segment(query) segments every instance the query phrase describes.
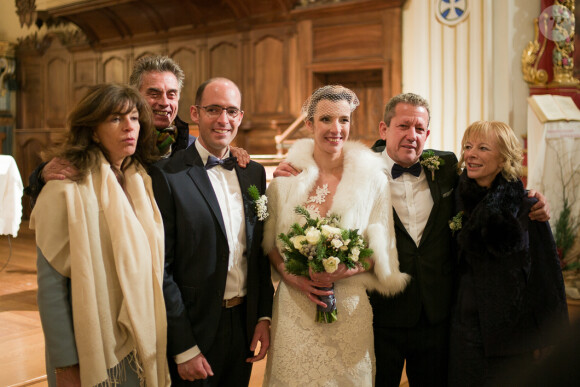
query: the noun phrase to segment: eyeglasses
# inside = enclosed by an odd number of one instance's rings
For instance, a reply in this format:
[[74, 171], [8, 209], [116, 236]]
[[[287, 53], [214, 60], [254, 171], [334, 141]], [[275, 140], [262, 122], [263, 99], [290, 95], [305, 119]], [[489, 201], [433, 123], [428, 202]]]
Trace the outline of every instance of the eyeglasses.
[[213, 118], [220, 116], [225, 109], [227, 116], [232, 119], [236, 117], [241, 113], [243, 114], [243, 111], [235, 107], [224, 107], [217, 105], [212, 105], [202, 106], [196, 105], [196, 107], [203, 109], [207, 115]]

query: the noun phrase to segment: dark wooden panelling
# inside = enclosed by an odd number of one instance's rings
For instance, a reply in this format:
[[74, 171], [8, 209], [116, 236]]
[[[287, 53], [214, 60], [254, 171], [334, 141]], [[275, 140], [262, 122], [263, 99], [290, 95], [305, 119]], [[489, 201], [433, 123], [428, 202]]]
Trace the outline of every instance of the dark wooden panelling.
[[39, 60], [28, 58], [23, 58], [20, 63], [21, 64], [19, 73], [20, 89], [18, 92], [18, 118], [17, 127], [38, 128], [43, 127], [44, 103], [43, 93], [44, 87], [43, 82], [45, 78], [43, 75], [43, 67]]
[[97, 62], [93, 59], [78, 59], [74, 61], [74, 73], [73, 82], [76, 84], [95, 84], [97, 80]]
[[69, 66], [69, 61], [60, 57], [54, 57], [48, 61], [46, 68], [47, 72], [46, 81], [46, 88], [45, 92], [46, 98], [46, 125], [50, 128], [62, 127], [66, 120], [66, 116], [68, 112], [68, 98], [70, 89]]
[[272, 36], [268, 36], [255, 43], [254, 47], [253, 70], [255, 80], [254, 85], [255, 89], [261, 91], [254, 94], [254, 105], [253, 114], [257, 115], [261, 113], [270, 114], [282, 114], [287, 110], [284, 102], [287, 89], [284, 84], [287, 79], [285, 70], [286, 64], [284, 61], [284, 42]]
[[128, 82], [128, 76], [126, 73], [126, 64], [122, 57], [116, 56], [112, 56], [106, 60], [103, 64], [103, 71], [104, 75], [103, 82], [110, 83], [124, 83]]
[[315, 27], [313, 30], [313, 61], [320, 61], [359, 58], [372, 57], [382, 58], [383, 52], [382, 42], [384, 41], [382, 25], [378, 23], [368, 24], [342, 24], [326, 27]]
[[231, 79], [237, 84], [241, 84], [240, 79], [241, 54], [239, 51], [239, 46], [229, 41], [222, 41], [212, 46], [209, 50], [209, 77], [225, 77]]
[[[90, 85], [103, 82], [127, 82], [134, 62], [143, 56], [160, 54], [172, 57], [180, 64], [186, 76], [180, 102], [179, 117], [190, 122], [189, 112], [198, 84], [209, 77], [222, 76], [232, 79], [242, 90], [242, 107], [246, 113], [235, 143], [251, 153], [276, 153], [274, 136], [286, 129], [298, 116], [303, 102], [317, 86], [328, 83], [341, 83], [354, 89], [362, 102], [354, 115], [351, 137], [370, 143], [377, 137], [377, 129], [385, 101], [401, 91], [401, 7], [403, 0], [342, 2], [297, 10], [291, 0], [251, 0], [243, 5], [237, 0], [221, 1], [170, 1], [157, 4], [148, 0], [143, 2], [140, 16], [131, 16], [118, 12], [120, 8], [108, 9], [116, 5], [138, 3], [131, 0], [116, 3], [98, 0], [62, 10], [62, 17], [74, 15], [77, 21], [95, 14], [98, 20], [87, 21], [83, 31], [100, 39], [93, 47], [76, 45], [68, 48], [56, 34], [41, 53], [32, 44], [18, 50], [19, 79], [17, 128], [61, 128], [65, 121], [66, 115]], [[156, 32], [147, 38], [144, 29], [137, 30], [133, 23], [156, 19], [149, 28]], [[178, 3], [180, 15], [170, 17], [165, 11]], [[284, 9], [279, 16], [265, 16], [277, 9]], [[230, 23], [223, 22], [234, 15], [241, 19]], [[27, 160], [28, 166], [38, 160]]]
[[190, 121], [190, 108], [194, 103], [197, 87], [201, 81], [197, 76], [197, 72], [195, 71], [196, 65], [199, 61], [197, 52], [194, 51], [188, 48], [179, 48], [171, 57], [178, 63], [185, 73], [185, 78], [183, 87], [181, 93], [178, 114], [181, 119], [186, 121]]

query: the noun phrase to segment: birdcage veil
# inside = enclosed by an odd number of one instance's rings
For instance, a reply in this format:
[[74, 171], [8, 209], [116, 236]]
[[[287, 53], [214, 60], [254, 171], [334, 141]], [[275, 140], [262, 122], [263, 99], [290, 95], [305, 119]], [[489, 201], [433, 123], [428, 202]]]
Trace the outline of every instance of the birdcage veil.
[[318, 103], [322, 100], [327, 100], [335, 102], [343, 100], [349, 104], [351, 114], [360, 103], [358, 98], [352, 90], [340, 85], [329, 85], [318, 88], [313, 93], [304, 103], [302, 107], [302, 111], [305, 115], [305, 122], [313, 119]]

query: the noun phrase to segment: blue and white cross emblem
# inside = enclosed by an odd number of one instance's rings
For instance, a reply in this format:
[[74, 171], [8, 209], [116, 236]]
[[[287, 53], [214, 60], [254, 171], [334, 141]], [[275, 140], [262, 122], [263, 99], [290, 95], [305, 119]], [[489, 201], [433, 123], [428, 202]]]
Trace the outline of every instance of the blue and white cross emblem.
[[435, 11], [436, 15], [440, 22], [447, 25], [454, 25], [466, 19], [469, 9], [469, 5], [468, 0], [435, 0]]

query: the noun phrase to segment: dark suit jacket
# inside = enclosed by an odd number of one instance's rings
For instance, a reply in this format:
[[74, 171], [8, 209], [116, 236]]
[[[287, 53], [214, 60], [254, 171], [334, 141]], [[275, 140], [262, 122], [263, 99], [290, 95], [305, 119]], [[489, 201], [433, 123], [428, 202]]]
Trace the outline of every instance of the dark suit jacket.
[[[375, 327], [412, 327], [419, 321], [422, 308], [431, 324], [442, 321], [449, 315], [452, 298], [453, 276], [453, 260], [450, 228], [447, 222], [453, 217], [454, 201], [453, 189], [457, 186], [458, 176], [456, 169], [458, 160], [453, 153], [433, 150], [435, 154], [446, 162], [435, 173], [435, 180], [431, 179], [431, 171], [425, 168], [427, 179], [434, 203], [418, 247], [403, 225], [395, 211], [394, 216], [400, 271], [411, 275], [412, 280], [403, 293], [392, 297], [384, 297], [375, 292], [370, 294], [370, 299], [373, 309]], [[372, 148], [377, 152], [383, 152], [385, 142]]]
[[[165, 257], [164, 292], [168, 322], [168, 356], [175, 356], [198, 344], [202, 353], [210, 348], [214, 340], [222, 308], [227, 272], [229, 249], [221, 211], [206, 170], [194, 145], [185, 150], [179, 151], [171, 158], [156, 163], [150, 171], [155, 196], [162, 215], [165, 229]], [[261, 249], [263, 223], [257, 220], [254, 203], [248, 194], [248, 187], [253, 184], [264, 194], [266, 186], [264, 167], [252, 161], [246, 168], [235, 167], [243, 197], [246, 224], [247, 290], [247, 325], [248, 341], [252, 338], [259, 317], [271, 317], [273, 291], [269, 262]]]

